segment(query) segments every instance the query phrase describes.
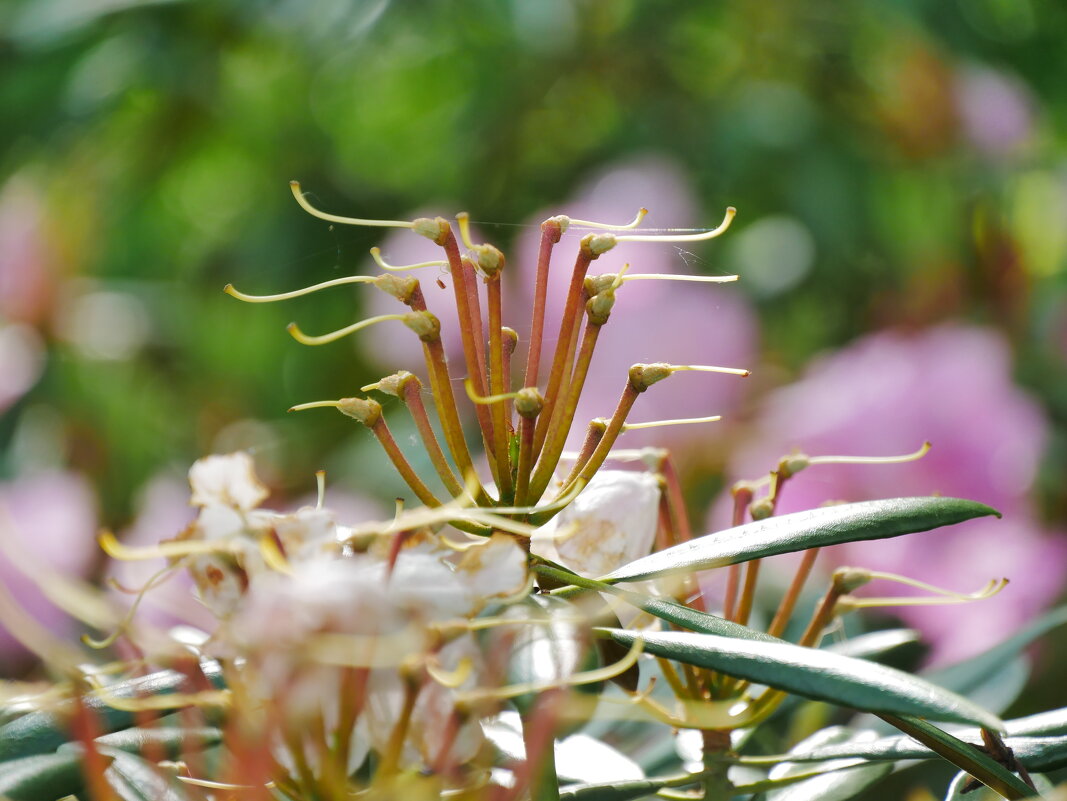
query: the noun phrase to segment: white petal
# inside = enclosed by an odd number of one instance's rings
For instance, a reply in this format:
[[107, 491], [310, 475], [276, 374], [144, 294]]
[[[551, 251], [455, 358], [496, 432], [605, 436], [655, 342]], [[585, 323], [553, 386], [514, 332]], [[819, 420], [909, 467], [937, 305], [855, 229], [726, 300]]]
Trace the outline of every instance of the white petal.
[[268, 492], [255, 475], [253, 461], [248, 452], [238, 452], [226, 455], [212, 455], [199, 460], [190, 468], [189, 479], [192, 490], [191, 504], [199, 506], [220, 505], [246, 510], [254, 508], [267, 497]]
[[652, 474], [632, 471], [607, 471], [601, 470], [572, 503], [534, 535], [531, 552], [558, 561], [580, 574], [594, 577], [604, 575], [629, 562], [651, 552], [656, 530], [660, 492], [658, 481]]

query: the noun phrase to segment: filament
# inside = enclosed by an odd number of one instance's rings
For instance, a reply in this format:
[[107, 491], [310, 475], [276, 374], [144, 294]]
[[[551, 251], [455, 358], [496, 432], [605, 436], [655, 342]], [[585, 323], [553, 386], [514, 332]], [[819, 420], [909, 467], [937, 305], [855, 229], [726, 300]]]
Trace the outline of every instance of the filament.
[[648, 213], [647, 209], [642, 207], [638, 211], [635, 217], [630, 223], [622, 225], [613, 225], [570, 218], [562, 215], [568, 222], [566, 224], [580, 227], [610, 230], [630, 230], [636, 228]]
[[449, 671], [443, 668], [437, 660], [428, 661], [425, 667], [430, 677], [439, 684], [450, 689], [456, 689], [465, 682], [473, 673], [473, 661], [468, 657], [461, 657], [455, 670]]
[[374, 247], [369, 250], [376, 264], [384, 270], [397, 272], [413, 270], [428, 267], [442, 267], [447, 266], [447, 261], [441, 260], [435, 260], [427, 261], [415, 264], [398, 266], [388, 264], [382, 259], [380, 248]]
[[135, 598], [123, 618], [113, 632], [102, 640], [95, 639], [86, 634], [82, 635], [81, 639], [83, 643], [93, 649], [100, 650], [110, 647], [128, 628], [142, 600], [147, 592], [169, 578], [175, 569], [177, 565], [168, 565], [152, 575], [149, 579], [137, 593]]
[[264, 303], [285, 300], [310, 294], [325, 289], [336, 286], [358, 283], [366, 283], [373, 282], [376, 278], [369, 276], [349, 276], [327, 281], [297, 290], [284, 293], [268, 295], [250, 295], [239, 291], [231, 284], [227, 284], [222, 291], [239, 300], [251, 303]]
[[141, 547], [127, 546], [119, 542], [111, 531], [102, 531], [98, 537], [98, 544], [110, 557], [124, 561], [133, 561], [160, 558], [174, 558], [195, 555], [201, 555], [221, 553], [239, 553], [242, 549], [238, 543], [226, 540], [221, 541], [187, 540], [163, 542], [153, 546]]
[[622, 432], [635, 429], [642, 429], [665, 426], [706, 423], [719, 421], [723, 418], [719, 415], [696, 418], [676, 419], [635, 423], [625, 423], [622, 427]]
[[340, 401], [324, 400], [322, 401], [316, 401], [299, 404], [293, 406], [288, 409], [289, 412], [300, 411], [317, 408], [340, 408]]
[[672, 274], [629, 274], [619, 280], [623, 282], [634, 280], [659, 280], [716, 283], [720, 283], [733, 282], [739, 280], [739, 275], [713, 276], [683, 275]]
[[617, 237], [617, 242], [692, 242], [709, 240], [718, 237], [729, 228], [737, 210], [733, 207], [727, 207], [723, 220], [717, 228], [702, 233], [688, 234], [680, 234], [664, 236], [656, 235], [637, 235], [633, 234]]
[[698, 365], [671, 365], [670, 367], [672, 372], [685, 371], [696, 371], [722, 373], [742, 376], [746, 377], [750, 375], [750, 371], [746, 369]]
[[301, 190], [299, 181], [291, 180], [290, 185], [292, 193], [300, 206], [311, 215], [327, 221], [341, 224], [380, 227], [414, 228], [414, 223], [410, 221], [376, 220], [346, 217], [331, 214], [320, 211], [309, 203]]
[[516, 398], [519, 393], [515, 392], [504, 393], [488, 396], [479, 396], [474, 388], [472, 380], [469, 377], [464, 380], [464, 386], [469, 399], [474, 403], [482, 405], [489, 405]]
[[470, 237], [470, 215], [466, 212], [462, 212], [455, 215], [457, 220], [462, 242], [469, 250], [475, 247]]
[[315, 472], [317, 491], [316, 510], [322, 510], [324, 505], [325, 493], [325, 487], [326, 471], [321, 469]]
[[307, 345], [319, 345], [331, 343], [359, 330], [380, 322], [391, 320], [404, 320], [407, 314], [388, 314], [366, 319], [326, 334], [317, 336], [311, 336], [303, 333], [295, 322], [291, 323], [286, 327], [288, 331], [299, 343]]
[[896, 456], [873, 457], [869, 456], [825, 456], [811, 457], [807, 460], [809, 465], [824, 464], [890, 464], [911, 462], [923, 458], [933, 446], [928, 441], [923, 443], [919, 449], [912, 453]]

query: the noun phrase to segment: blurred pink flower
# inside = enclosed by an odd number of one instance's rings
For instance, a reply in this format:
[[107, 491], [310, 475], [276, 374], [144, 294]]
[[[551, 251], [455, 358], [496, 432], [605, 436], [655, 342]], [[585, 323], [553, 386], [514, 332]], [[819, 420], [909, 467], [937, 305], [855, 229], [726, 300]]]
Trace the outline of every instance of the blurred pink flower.
[[[801, 380], [770, 395], [748, 443], [734, 458], [731, 479], [756, 478], [775, 466], [779, 458], [795, 449], [811, 455], [888, 455], [909, 453], [927, 439], [934, 447], [921, 461], [898, 465], [820, 465], [801, 472], [784, 487], [778, 511], [782, 514], [814, 507], [829, 500], [857, 501], [885, 497], [938, 494], [968, 498], [988, 504], [1003, 512], [1004, 520], [985, 519], [891, 540], [836, 546], [819, 557], [824, 567], [846, 564], [897, 573], [965, 592], [977, 590], [989, 579], [1007, 577], [1013, 582], [995, 599], [952, 607], [890, 609], [930, 637], [935, 661], [963, 658], [1000, 641], [1054, 600], [1062, 589], [1067, 571], [1067, 539], [1043, 532], [1028, 494], [1049, 436], [1048, 423], [1040, 407], [1012, 382], [1009, 345], [994, 331], [960, 325], [947, 325], [914, 334], [883, 332], [867, 336], [840, 351], [814, 361]], [[726, 504], [718, 505], [712, 528], [728, 525]], [[873, 594], [901, 594], [904, 590], [880, 585]]]
[[[709, 364], [748, 367], [756, 350], [757, 332], [755, 317], [738, 287], [639, 280], [620, 287], [611, 319], [601, 332], [569, 443], [572, 448], [581, 445], [589, 419], [611, 416], [624, 385], [629, 367], [634, 363], [666, 361], [678, 364]], [[529, 219], [512, 247], [505, 250], [508, 261], [504, 274], [504, 324], [517, 330], [520, 340], [512, 364], [516, 388], [522, 379], [528, 342], [541, 221], [561, 213], [580, 219], [626, 224], [642, 205], [651, 211], [645, 223], [659, 227], [683, 228], [697, 223], [714, 227], [722, 217], [722, 208], [698, 219], [696, 203], [680, 170], [665, 159], [647, 158], [611, 168], [589, 181], [571, 200], [546, 209]], [[637, 403], [632, 422], [731, 413], [745, 389], [740, 378], [682, 373], [649, 390]], [[629, 261], [633, 273], [700, 273], [703, 259], [671, 244], [624, 243], [594, 262], [589, 273], [617, 272]], [[549, 281], [541, 383], [544, 388], [579, 240], [589, 230], [570, 228], [554, 250]], [[384, 323], [361, 335], [366, 354], [389, 369], [410, 369], [421, 375], [422, 352], [416, 337], [396, 324]], [[465, 376], [449, 275], [427, 269], [420, 274], [429, 309], [441, 318], [443, 335], [456, 380]], [[388, 263], [405, 264], [443, 258], [439, 246], [403, 230], [386, 238], [381, 252]], [[653, 444], [683, 445], [695, 439], [692, 428], [667, 428], [625, 434], [618, 445], [625, 448]], [[395, 300], [367, 289], [369, 314], [395, 313], [398, 309]], [[474, 242], [494, 241], [494, 233], [471, 232]], [[713, 425], [701, 430], [699, 439], [715, 435]], [[432, 280], [440, 275], [448, 287], [444, 291]]]
[[[85, 577], [100, 554], [96, 542], [97, 512], [93, 494], [86, 480], [73, 473], [47, 472], [21, 478], [0, 486], [0, 511], [6, 519], [0, 522], [5, 528], [4, 537], [14, 537], [13, 545], [60, 576]], [[72, 620], [46, 599], [34, 576], [27, 576], [16, 567], [5, 553], [0, 560], [0, 582], [16, 601], [50, 633], [62, 638], [76, 628]], [[0, 623], [0, 675], [12, 675], [29, 664], [30, 655]]]
[[965, 136], [977, 149], [987, 155], [998, 156], [1007, 155], [1014, 151], [1030, 137], [1033, 129], [1034, 103], [1028, 88], [1019, 80], [989, 68], [973, 67], [960, 72], [956, 80], [956, 102]]
[[15, 176], [0, 188], [0, 318], [36, 324], [43, 323], [48, 312], [55, 289], [54, 261], [55, 257], [45, 226], [44, 202], [36, 185], [25, 177]]

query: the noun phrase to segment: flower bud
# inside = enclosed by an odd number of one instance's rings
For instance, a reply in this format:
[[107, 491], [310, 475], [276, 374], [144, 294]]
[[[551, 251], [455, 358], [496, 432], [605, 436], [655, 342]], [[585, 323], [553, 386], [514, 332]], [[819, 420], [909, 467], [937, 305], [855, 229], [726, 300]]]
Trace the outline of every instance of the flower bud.
[[541, 411], [543, 407], [544, 401], [543, 397], [536, 387], [524, 387], [516, 393], [514, 401], [515, 410], [521, 416], [525, 418], [535, 418]]
[[416, 333], [421, 341], [426, 342], [432, 342], [440, 340], [440, 323], [437, 317], [427, 311], [411, 312], [403, 317], [404, 324]]
[[498, 274], [505, 264], [505, 258], [502, 252], [495, 247], [489, 244], [482, 244], [474, 247], [471, 251], [474, 261], [479, 269], [487, 278], [491, 278]]
[[611, 311], [615, 302], [615, 293], [611, 290], [607, 290], [599, 293], [590, 298], [586, 304], [586, 309], [590, 323], [594, 325], [602, 326], [606, 323], [610, 316]]
[[668, 377], [675, 372], [674, 366], [666, 363], [654, 363], [650, 364], [634, 364], [629, 371], [629, 381], [632, 388], [639, 392], [644, 392], [651, 385]]
[[419, 218], [413, 221], [413, 225], [412, 230], [416, 233], [429, 239], [439, 245], [443, 245], [451, 231], [451, 227], [449, 221], [441, 217], [437, 217], [433, 219], [425, 218]]
[[581, 239], [580, 245], [582, 252], [592, 260], [615, 247], [617, 240], [614, 234], [606, 233], [604, 234], [588, 234]]
[[775, 506], [773, 500], [768, 497], [764, 497], [750, 504], [749, 509], [749, 513], [754, 521], [763, 520], [773, 515]]
[[845, 567], [835, 570], [832, 579], [834, 588], [839, 592], [844, 593], [849, 593], [869, 582], [872, 578], [870, 571], [860, 568]]
[[376, 287], [406, 304], [410, 302], [412, 296], [420, 284], [417, 279], [411, 276], [402, 276], [389, 273], [379, 276], [373, 282]]
[[506, 326], [501, 326], [502, 344], [505, 358], [510, 357], [516, 349], [518, 342], [518, 333], [513, 329]]
[[337, 408], [344, 414], [357, 420], [368, 427], [372, 427], [381, 419], [382, 408], [379, 403], [371, 399], [353, 398], [344, 398], [339, 401]]
[[416, 382], [416, 387], [421, 389], [421, 383], [417, 376], [405, 370], [401, 370], [396, 373], [382, 379], [378, 382], [363, 389], [373, 388], [390, 395], [400, 397], [404, 389], [408, 382], [412, 381]]

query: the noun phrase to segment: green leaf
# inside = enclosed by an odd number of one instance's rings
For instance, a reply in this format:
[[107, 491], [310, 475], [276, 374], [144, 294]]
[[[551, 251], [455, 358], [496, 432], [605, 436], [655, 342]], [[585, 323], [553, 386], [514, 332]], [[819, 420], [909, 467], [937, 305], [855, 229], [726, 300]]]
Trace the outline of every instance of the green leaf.
[[639, 634], [617, 629], [601, 630], [624, 645], [630, 645], [639, 636], [644, 640], [646, 652], [707, 668], [806, 697], [867, 711], [915, 715], [943, 721], [969, 723], [1000, 731], [1005, 726], [997, 717], [962, 697], [898, 670], [876, 663], [785, 643], [769, 643], [684, 632], [652, 632]]
[[1023, 781], [982, 751], [923, 720], [909, 715], [882, 715], [885, 720], [911, 737], [921, 742], [947, 761], [968, 773], [1009, 800], [1025, 798], [1036, 794]]
[[618, 781], [606, 783], [593, 783], [569, 787], [560, 793], [560, 801], [632, 801], [654, 795], [661, 789], [695, 784], [700, 781], [700, 776], [682, 775], [677, 776]]
[[184, 786], [175, 777], [164, 774], [153, 764], [127, 751], [105, 747], [100, 749], [102, 753], [114, 759], [105, 773], [105, 778], [123, 801], [189, 801], [190, 796]]
[[84, 786], [81, 765], [82, 753], [72, 751], [61, 754], [34, 755], [6, 762], [0, 770], [0, 797], [12, 801], [40, 801], [62, 797], [80, 792]]
[[1042, 712], [1009, 721], [1007, 727], [1008, 734], [1013, 736], [1036, 735], [1067, 735], [1067, 708], [1061, 708]]
[[651, 615], [692, 631], [766, 642], [786, 642], [761, 631], [733, 622], [721, 617], [696, 610], [671, 600], [657, 598], [571, 573], [548, 565], [538, 564], [533, 567], [537, 573], [576, 587], [610, 594]]
[[724, 566], [784, 553], [848, 542], [888, 538], [927, 530], [987, 515], [1000, 515], [993, 508], [972, 501], [939, 497], [913, 497], [881, 500], [833, 506], [771, 518], [703, 536], [644, 557], [621, 567], [600, 580], [611, 582], [640, 580], [681, 572], [688, 572]]
[[[893, 765], [884, 763], [857, 765], [854, 761], [838, 762], [823, 765], [825, 774], [803, 779], [787, 787], [770, 791], [767, 796], [768, 801], [844, 801], [853, 797], [891, 772]], [[831, 727], [817, 732], [800, 742], [790, 750], [790, 756], [803, 755], [830, 744], [840, 743], [857, 735], [846, 727]], [[792, 778], [810, 771], [811, 766], [797, 761], [785, 761], [770, 771], [769, 778], [773, 780]]]
[[[0, 728], [0, 762], [30, 755], [51, 753], [70, 739], [64, 722], [65, 712], [73, 703], [69, 701], [61, 706], [59, 712], [34, 712], [13, 720]], [[178, 671], [164, 670], [146, 676], [115, 683], [106, 687], [107, 695], [123, 698], [146, 697], [193, 691], [187, 676]], [[89, 693], [84, 699], [87, 709], [95, 713], [97, 725], [107, 733], [131, 727], [137, 723], [134, 712], [116, 709], [107, 705], [106, 696], [99, 693]], [[206, 674], [216, 688], [222, 685], [221, 672], [217, 664], [203, 666]]]
[[897, 648], [919, 642], [921, 634], [913, 629], [898, 628], [871, 632], [852, 637], [840, 642], [834, 642], [823, 646], [823, 650], [842, 655], [858, 658], [868, 658], [882, 655]]

